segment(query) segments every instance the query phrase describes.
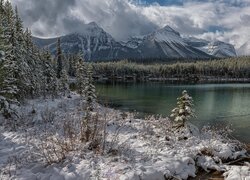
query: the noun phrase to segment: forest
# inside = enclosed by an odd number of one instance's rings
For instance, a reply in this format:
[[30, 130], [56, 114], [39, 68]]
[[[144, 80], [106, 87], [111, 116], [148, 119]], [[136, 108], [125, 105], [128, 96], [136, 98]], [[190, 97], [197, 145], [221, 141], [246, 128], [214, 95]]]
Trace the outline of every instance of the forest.
[[[50, 97], [53, 99], [69, 92], [68, 72], [71, 75], [70, 69], [67, 68], [66, 63], [66, 59], [64, 56], [60, 46], [60, 39], [58, 39], [57, 56], [52, 57], [48, 49], [39, 49], [33, 44], [31, 31], [28, 28], [24, 29], [22, 21], [18, 14], [17, 6], [14, 11], [11, 4], [9, 1], [5, 2], [1, 0], [0, 9], [1, 7], [0, 16], [0, 59], [0, 109], [5, 118], [11, 118], [12, 115], [17, 116], [14, 109], [21, 104], [27, 99], [32, 99], [40, 97]], [[74, 75], [83, 80], [88, 80], [87, 75], [87, 67], [84, 66], [84, 62], [80, 56], [75, 56], [74, 67], [75, 68]], [[77, 76], [77, 72], [77, 68], [81, 74]]]
[[250, 57], [236, 57], [234, 58], [227, 58], [227, 59], [191, 62], [180, 62], [168, 64], [159, 63], [155, 64], [148, 64], [136, 63], [130, 62], [126, 60], [117, 62], [109, 62], [95, 63], [93, 64], [94, 70], [94, 74], [96, 77], [101, 76], [105, 78], [114, 79], [134, 79], [140, 81], [145, 81], [156, 78], [161, 79], [175, 78], [179, 79], [188, 80], [194, 80], [198, 81], [202, 79], [216, 78], [214, 79], [222, 78], [226, 78], [228, 79], [233, 78], [238, 79], [242, 78], [249, 79], [250, 77]]

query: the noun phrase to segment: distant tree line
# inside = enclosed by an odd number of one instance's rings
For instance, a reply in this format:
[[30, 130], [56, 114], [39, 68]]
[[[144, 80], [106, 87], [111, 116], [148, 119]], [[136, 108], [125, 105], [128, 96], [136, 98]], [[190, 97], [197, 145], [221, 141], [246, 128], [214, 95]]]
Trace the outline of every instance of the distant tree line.
[[220, 78], [250, 78], [250, 57], [234, 57], [236, 58], [231, 58], [219, 60], [202, 61], [190, 62], [187, 63], [179, 62], [172, 64], [140, 64], [128, 61], [110, 62], [93, 63], [95, 77], [101, 76], [109, 78], [115, 78], [134, 77], [138, 80], [144, 80], [148, 78], [184, 78], [182, 79], [189, 78], [213, 77]]

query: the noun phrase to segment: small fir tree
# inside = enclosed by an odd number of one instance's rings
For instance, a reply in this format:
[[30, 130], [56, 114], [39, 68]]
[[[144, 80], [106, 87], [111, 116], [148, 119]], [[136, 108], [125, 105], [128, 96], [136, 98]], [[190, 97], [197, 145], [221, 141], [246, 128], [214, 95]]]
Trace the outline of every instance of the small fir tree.
[[191, 96], [189, 96], [186, 90], [184, 90], [181, 97], [177, 98], [177, 107], [172, 110], [172, 114], [169, 116], [173, 119], [174, 123], [174, 127], [178, 129], [182, 127], [185, 127], [187, 121], [191, 118], [195, 116], [194, 113], [194, 111], [192, 107], [193, 105], [193, 100]]

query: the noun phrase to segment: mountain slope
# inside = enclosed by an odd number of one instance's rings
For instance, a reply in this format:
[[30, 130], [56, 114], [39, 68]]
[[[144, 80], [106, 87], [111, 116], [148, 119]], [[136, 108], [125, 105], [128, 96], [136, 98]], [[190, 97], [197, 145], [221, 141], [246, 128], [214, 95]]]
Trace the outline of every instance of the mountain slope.
[[206, 40], [196, 38], [190, 37], [192, 38], [185, 38], [185, 42], [190, 45], [212, 56], [219, 57], [219, 58], [230, 57], [234, 57], [237, 55], [236, 52], [236, 51], [233, 45], [220, 41], [216, 41], [210, 42]]
[[[212, 43], [208, 41], [194, 38], [181, 38], [180, 33], [167, 26], [166, 26], [147, 35], [136, 37], [132, 37], [126, 41], [120, 42], [116, 41], [111, 35], [106, 32], [94, 22], [86, 24], [80, 33], [73, 33], [61, 37], [61, 46], [64, 53], [74, 53], [83, 52], [85, 60], [104, 60], [127, 59], [138, 59], [161, 58], [165, 59], [172, 58], [187, 58], [192, 59], [203, 58], [205, 59], [215, 57], [224, 57], [236, 55], [233, 45], [218, 41]], [[56, 53], [57, 38], [49, 39], [40, 39], [34, 37], [33, 41], [41, 48], [48, 46], [52, 53]]]
[[138, 51], [140, 52], [141, 57], [146, 58], [150, 57], [165, 58], [207, 58], [211, 57], [207, 54], [191, 46], [184, 42], [184, 40], [180, 35], [180, 34], [167, 25], [166, 27], [165, 27], [154, 32], [144, 37], [142, 43], [140, 43], [138, 47]]
[[43, 48], [50, 45], [51, 44], [55, 43], [56, 42], [58, 38], [53, 38], [47, 39], [35, 37], [32, 37], [33, 43], [37, 45], [39, 48]]
[[[94, 22], [86, 25], [84, 29], [83, 28], [81, 33], [74, 33], [60, 37], [61, 39], [61, 46], [64, 53], [74, 53], [83, 52], [86, 60], [96, 60], [103, 59], [101, 60], [112, 59], [122, 57], [122, 54], [126, 54], [123, 51], [123, 47], [117, 42], [112, 38], [112, 36], [107, 33], [95, 23]], [[57, 44], [56, 39], [53, 40], [55, 41], [48, 45], [49, 48], [54, 55], [55, 53]]]
[[250, 41], [245, 43], [237, 50], [238, 54], [238, 55], [243, 56], [250, 55]]

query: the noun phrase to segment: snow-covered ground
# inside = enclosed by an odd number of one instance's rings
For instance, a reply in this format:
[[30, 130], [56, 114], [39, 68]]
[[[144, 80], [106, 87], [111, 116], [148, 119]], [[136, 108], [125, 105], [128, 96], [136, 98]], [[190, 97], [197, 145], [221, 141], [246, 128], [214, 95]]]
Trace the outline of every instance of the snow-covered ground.
[[[179, 179], [185, 179], [195, 176], [199, 167], [207, 171], [212, 170], [216, 170], [224, 172], [225, 179], [232, 180], [246, 180], [250, 179], [250, 166], [248, 162], [241, 166], [231, 166], [226, 164], [229, 160], [233, 160], [247, 155], [241, 143], [228, 139], [223, 132], [216, 132], [211, 129], [206, 127], [201, 130], [190, 124], [188, 125], [191, 131], [184, 130], [180, 132], [173, 131], [171, 128], [171, 122], [168, 118], [156, 117], [151, 117], [144, 119], [136, 119], [133, 114], [121, 112], [100, 106], [96, 108], [100, 124], [104, 123], [107, 128], [105, 132], [99, 134], [106, 135], [104, 148], [100, 147], [95, 150], [89, 148], [90, 144], [79, 142], [75, 136], [78, 133], [65, 133], [69, 132], [68, 127], [78, 132], [79, 124], [83, 116], [81, 109], [81, 103], [79, 95], [73, 94], [71, 98], [62, 98], [54, 100], [45, 100], [41, 99], [31, 100], [26, 103], [20, 109], [20, 120], [16, 122], [19, 128], [15, 131], [10, 131], [10, 128], [0, 126], [0, 179], [17, 179], [30, 180], [34, 179], [51, 180], [97, 179], [124, 180], [163, 180], [172, 177]], [[71, 140], [69, 139], [69, 134], [72, 134]], [[60, 148], [67, 153], [59, 151]], [[64, 147], [68, 148], [63, 150]]]

